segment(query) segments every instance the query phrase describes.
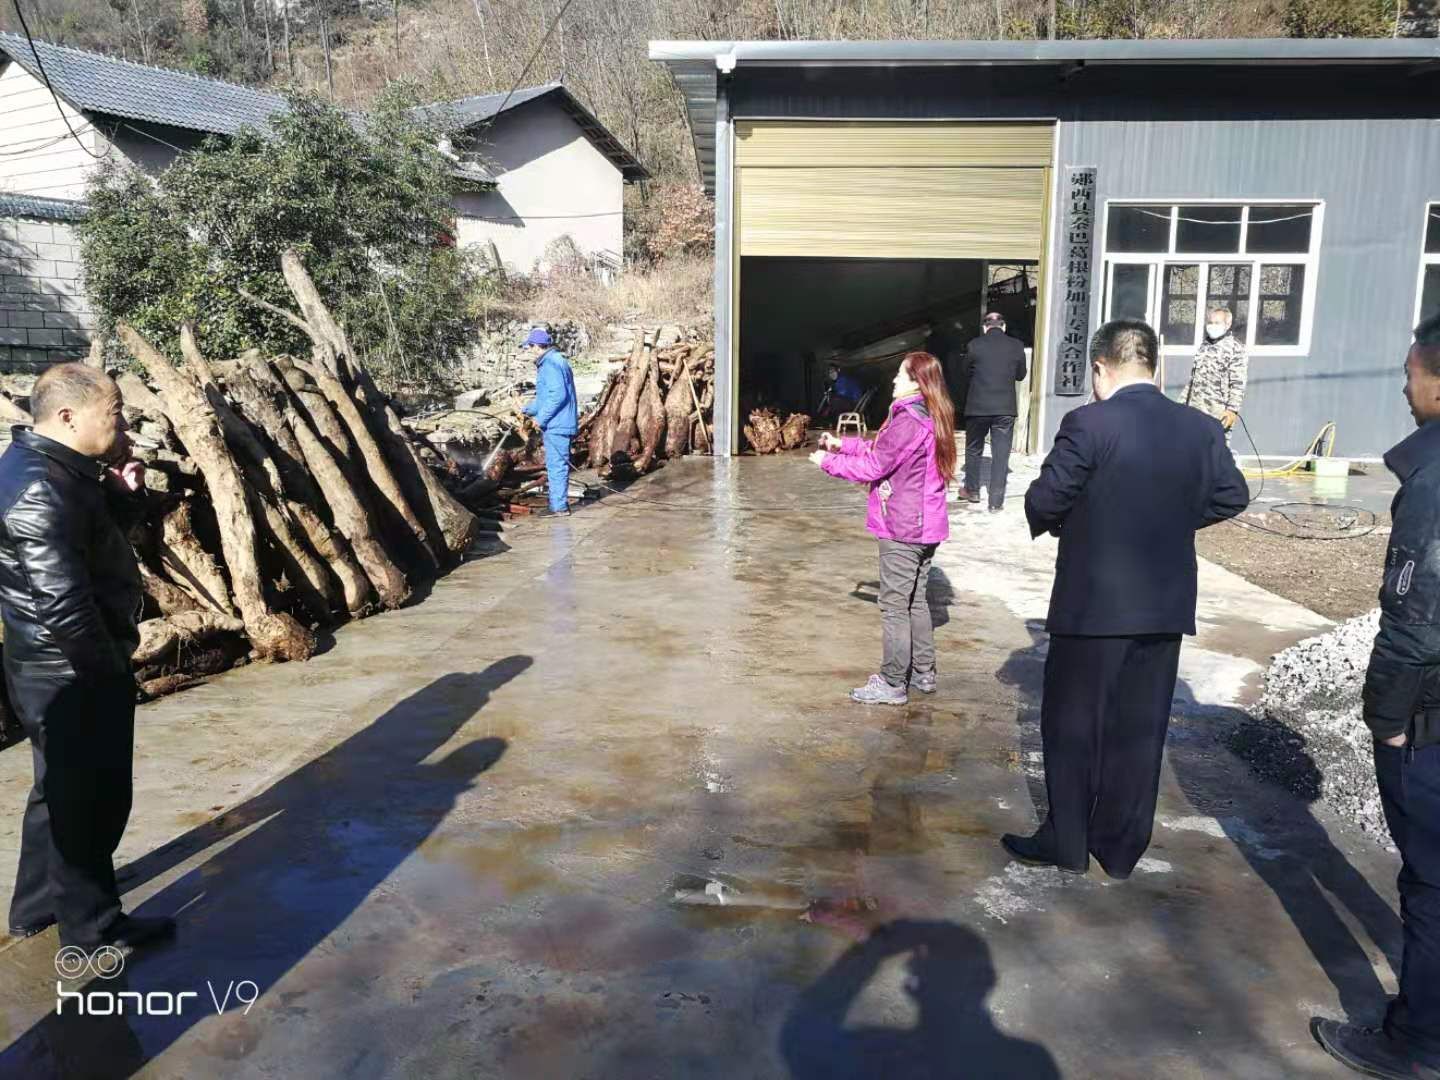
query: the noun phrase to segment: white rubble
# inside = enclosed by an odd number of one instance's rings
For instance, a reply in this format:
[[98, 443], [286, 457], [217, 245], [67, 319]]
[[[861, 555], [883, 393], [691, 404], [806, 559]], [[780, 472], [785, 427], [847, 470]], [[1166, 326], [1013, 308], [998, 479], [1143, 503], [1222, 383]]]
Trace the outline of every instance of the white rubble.
[[1384, 843], [1390, 842], [1374, 774], [1373, 741], [1362, 719], [1361, 694], [1370, 653], [1378, 629], [1379, 609], [1351, 620], [1324, 634], [1300, 642], [1275, 656], [1266, 674], [1263, 695], [1250, 710], [1251, 718], [1229, 734], [1230, 746], [1262, 775], [1278, 782], [1306, 800], [1319, 800]]

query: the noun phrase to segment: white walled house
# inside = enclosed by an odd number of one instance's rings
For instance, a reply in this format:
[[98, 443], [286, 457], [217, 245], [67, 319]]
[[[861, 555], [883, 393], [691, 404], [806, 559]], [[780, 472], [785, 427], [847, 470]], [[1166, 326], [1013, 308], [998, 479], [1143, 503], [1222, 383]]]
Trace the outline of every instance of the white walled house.
[[486, 249], [493, 243], [505, 267], [528, 274], [543, 264], [547, 246], [564, 235], [570, 237], [582, 254], [604, 265], [619, 266], [623, 250], [623, 185], [648, 176], [640, 162], [559, 83], [502, 94], [474, 97], [434, 107], [460, 159], [494, 182], [492, 188], [456, 195], [458, 245]]
[[[0, 32], [0, 371], [34, 370], [84, 354], [95, 319], [80, 282], [80, 262], [72, 225], [83, 216], [86, 179], [99, 159], [119, 159], [154, 176], [209, 135], [231, 136], [244, 127], [261, 128], [287, 105], [280, 95], [177, 71], [146, 66]], [[646, 176], [643, 166], [566, 90], [557, 84], [431, 106], [450, 133], [442, 147], [455, 158], [456, 243], [488, 253], [492, 242], [506, 268], [531, 273], [552, 241], [568, 233], [582, 253], [601, 265], [619, 264], [623, 226], [623, 184]]]

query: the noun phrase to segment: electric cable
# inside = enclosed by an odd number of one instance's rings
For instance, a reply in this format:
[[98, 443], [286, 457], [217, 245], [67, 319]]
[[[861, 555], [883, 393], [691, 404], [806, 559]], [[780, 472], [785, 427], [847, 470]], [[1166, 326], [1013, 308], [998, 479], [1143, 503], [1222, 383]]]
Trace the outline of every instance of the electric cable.
[[71, 136], [84, 152], [96, 160], [103, 160], [105, 155], [96, 153], [82, 141], [71, 124], [63, 106], [52, 84], [36, 46], [19, 0], [12, 0], [12, 3], [45, 85], [49, 91]]
[[[1313, 510], [1322, 508], [1326, 510], [1346, 514], [1334, 535], [1317, 535], [1313, 532], [1288, 532], [1266, 526], [1252, 520], [1246, 520], [1239, 516], [1226, 520], [1236, 527], [1292, 540], [1325, 541], [1358, 539], [1374, 532], [1380, 527], [1377, 515], [1372, 511], [1353, 505], [1324, 503], [1317, 501], [1297, 501], [1274, 504], [1263, 512], [1276, 514], [1299, 530], [1315, 528], [1293, 517], [1286, 508], [1299, 507]], [[1245, 423], [1243, 414], [1236, 412], [1237, 417], [1254, 452], [1258, 465], [1260, 488], [1249, 496], [1246, 508], [1247, 512], [1263, 494], [1267, 473], [1255, 442]], [[1323, 426], [1311, 444], [1310, 450], [1314, 450], [1328, 430], [1329, 442], [1326, 454], [1333, 448], [1336, 424], [1333, 420]], [[1275, 475], [1289, 475], [1296, 470], [1287, 466], [1286, 470]], [[1299, 461], [1310, 460], [1308, 452]]]
[[575, 0], [565, 0], [549, 27], [494, 113], [489, 117], [484, 130], [493, 125], [506, 108], [510, 99], [516, 91], [572, 4]]

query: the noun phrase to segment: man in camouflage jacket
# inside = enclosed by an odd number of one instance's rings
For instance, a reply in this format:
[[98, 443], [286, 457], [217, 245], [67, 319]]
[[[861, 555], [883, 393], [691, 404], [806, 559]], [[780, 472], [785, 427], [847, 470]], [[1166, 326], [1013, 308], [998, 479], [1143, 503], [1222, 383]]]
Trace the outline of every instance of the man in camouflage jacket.
[[1219, 420], [1227, 433], [1227, 438], [1241, 411], [1248, 377], [1248, 359], [1244, 344], [1232, 333], [1233, 317], [1225, 308], [1214, 308], [1206, 316], [1206, 339], [1196, 351], [1189, 381], [1182, 401]]

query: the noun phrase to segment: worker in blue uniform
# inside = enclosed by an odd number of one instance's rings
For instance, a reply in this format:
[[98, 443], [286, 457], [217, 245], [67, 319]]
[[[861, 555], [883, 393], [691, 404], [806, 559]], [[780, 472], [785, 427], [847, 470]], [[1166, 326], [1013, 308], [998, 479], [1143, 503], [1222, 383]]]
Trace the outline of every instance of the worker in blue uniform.
[[537, 367], [535, 398], [523, 411], [541, 427], [546, 462], [549, 506], [545, 515], [567, 515], [571, 444], [578, 430], [578, 403], [572, 370], [567, 359], [554, 345], [550, 333], [543, 328], [533, 328], [523, 343], [524, 350], [530, 354]]

